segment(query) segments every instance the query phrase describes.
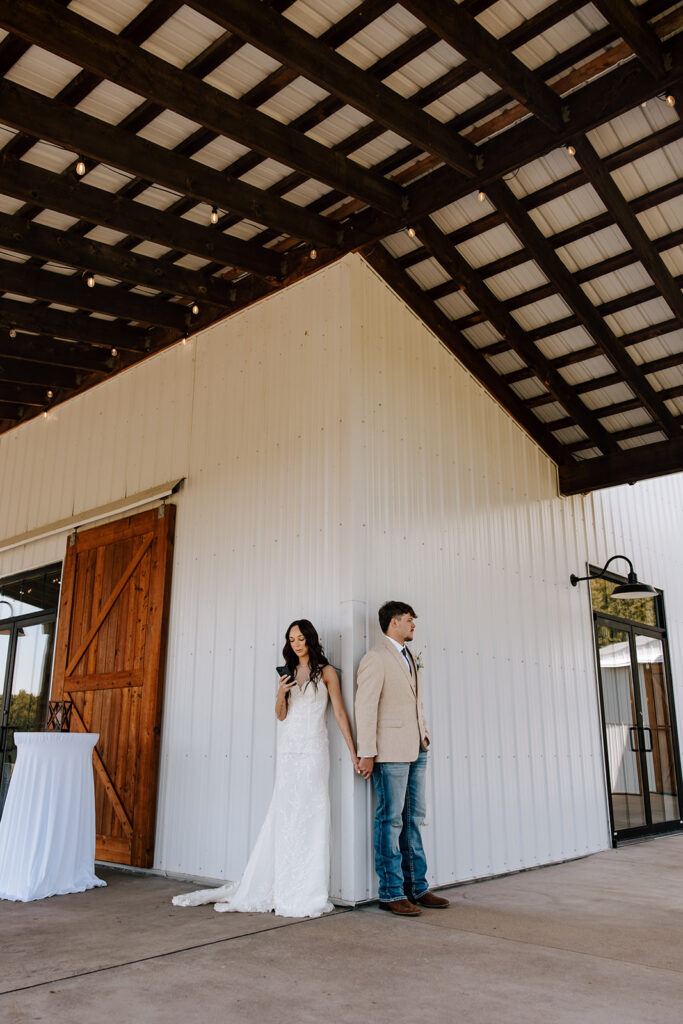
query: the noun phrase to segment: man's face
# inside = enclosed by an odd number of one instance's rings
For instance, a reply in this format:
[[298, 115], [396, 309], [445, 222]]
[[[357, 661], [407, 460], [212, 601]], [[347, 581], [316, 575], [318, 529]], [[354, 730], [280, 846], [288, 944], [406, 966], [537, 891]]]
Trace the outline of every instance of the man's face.
[[406, 613], [393, 619], [395, 633], [399, 642], [402, 643], [412, 640], [415, 627], [415, 620], [411, 614]]

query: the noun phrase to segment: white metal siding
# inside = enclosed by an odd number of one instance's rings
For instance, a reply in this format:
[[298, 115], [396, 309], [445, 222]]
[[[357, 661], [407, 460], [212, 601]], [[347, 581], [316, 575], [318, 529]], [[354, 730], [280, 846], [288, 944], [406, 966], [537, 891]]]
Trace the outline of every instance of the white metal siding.
[[[679, 712], [683, 719], [683, 556], [680, 537], [683, 508], [683, 474], [567, 500], [558, 498], [554, 466], [360, 258], [354, 255], [132, 369], [0, 439], [0, 534], [5, 538], [184, 475], [188, 482], [179, 494], [162, 743], [156, 867], [205, 877], [239, 877], [270, 800], [274, 763], [273, 672], [289, 620], [305, 614], [320, 627], [330, 659], [341, 668], [347, 708], [351, 706], [353, 669], [378, 632], [376, 607], [389, 596], [412, 601], [420, 615], [414, 647], [423, 652], [433, 744], [426, 837], [433, 882], [441, 883], [525, 867], [604, 848], [609, 841], [590, 611], [586, 585], [571, 589], [568, 576], [621, 551], [631, 557], [641, 578], [664, 588]], [[333, 895], [360, 900], [375, 891], [370, 832], [371, 789], [354, 775], [332, 720]], [[0, 575], [61, 558], [67, 538], [59, 535], [0, 554]]]
[[[430, 813], [425, 831], [432, 881], [441, 883], [512, 870], [580, 855], [607, 846], [609, 839], [600, 724], [588, 586], [570, 587], [569, 573], [584, 574], [587, 560], [601, 564], [615, 552], [630, 555], [641, 578], [665, 589], [678, 706], [683, 717], [683, 655], [680, 638], [683, 621], [683, 474], [567, 500], [558, 497], [554, 465], [403, 305], [381, 280], [360, 261], [354, 264], [354, 383], [363, 409], [355, 458], [362, 462], [362, 480], [354, 493], [355, 596], [364, 605], [367, 644], [379, 637], [376, 608], [391, 597], [412, 602], [419, 616], [413, 648], [424, 653], [427, 683], [427, 711], [432, 733]], [[377, 891], [370, 857], [362, 858], [366, 878], [357, 878], [357, 899]]]

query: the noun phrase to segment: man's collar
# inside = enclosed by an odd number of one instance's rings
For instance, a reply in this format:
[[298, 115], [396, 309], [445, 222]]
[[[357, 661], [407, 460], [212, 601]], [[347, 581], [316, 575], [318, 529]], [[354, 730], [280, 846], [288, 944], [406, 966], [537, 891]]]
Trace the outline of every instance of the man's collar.
[[395, 646], [398, 651], [402, 652], [404, 648], [404, 645], [402, 645], [391, 637], [385, 634], [386, 639]]

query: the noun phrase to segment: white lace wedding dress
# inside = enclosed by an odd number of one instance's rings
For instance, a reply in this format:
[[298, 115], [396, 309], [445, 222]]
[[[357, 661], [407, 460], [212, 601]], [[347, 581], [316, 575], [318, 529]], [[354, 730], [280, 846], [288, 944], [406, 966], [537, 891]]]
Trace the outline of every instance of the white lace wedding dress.
[[325, 717], [328, 701], [327, 686], [320, 680], [317, 687], [311, 683], [293, 687], [289, 694], [287, 716], [278, 726], [278, 735], [275, 785], [269, 809], [241, 880], [221, 887], [197, 891], [174, 897], [172, 903], [177, 906], [192, 906], [214, 902], [216, 911], [271, 912], [284, 917], [316, 917], [334, 908], [328, 899], [330, 815], [328, 783], [329, 769], [328, 736]]

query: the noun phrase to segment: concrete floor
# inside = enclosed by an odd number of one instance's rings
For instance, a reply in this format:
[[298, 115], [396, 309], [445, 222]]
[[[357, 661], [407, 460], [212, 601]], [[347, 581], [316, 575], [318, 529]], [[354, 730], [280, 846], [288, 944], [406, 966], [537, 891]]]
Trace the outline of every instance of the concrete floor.
[[683, 1018], [683, 834], [623, 847], [565, 864], [451, 889], [452, 907], [444, 911], [424, 911], [419, 919], [401, 920], [373, 906], [338, 912], [317, 920], [292, 921], [268, 915], [216, 914], [210, 906], [191, 909], [172, 908], [170, 896], [189, 887], [168, 879], [100, 869], [108, 888], [26, 904], [0, 903], [3, 948], [0, 973], [0, 1020], [3, 1024], [48, 1021], [52, 1024], [214, 1024], [310, 1024], [408, 1024], [455, 1021], [459, 1024], [594, 1024], [679, 1024]]

